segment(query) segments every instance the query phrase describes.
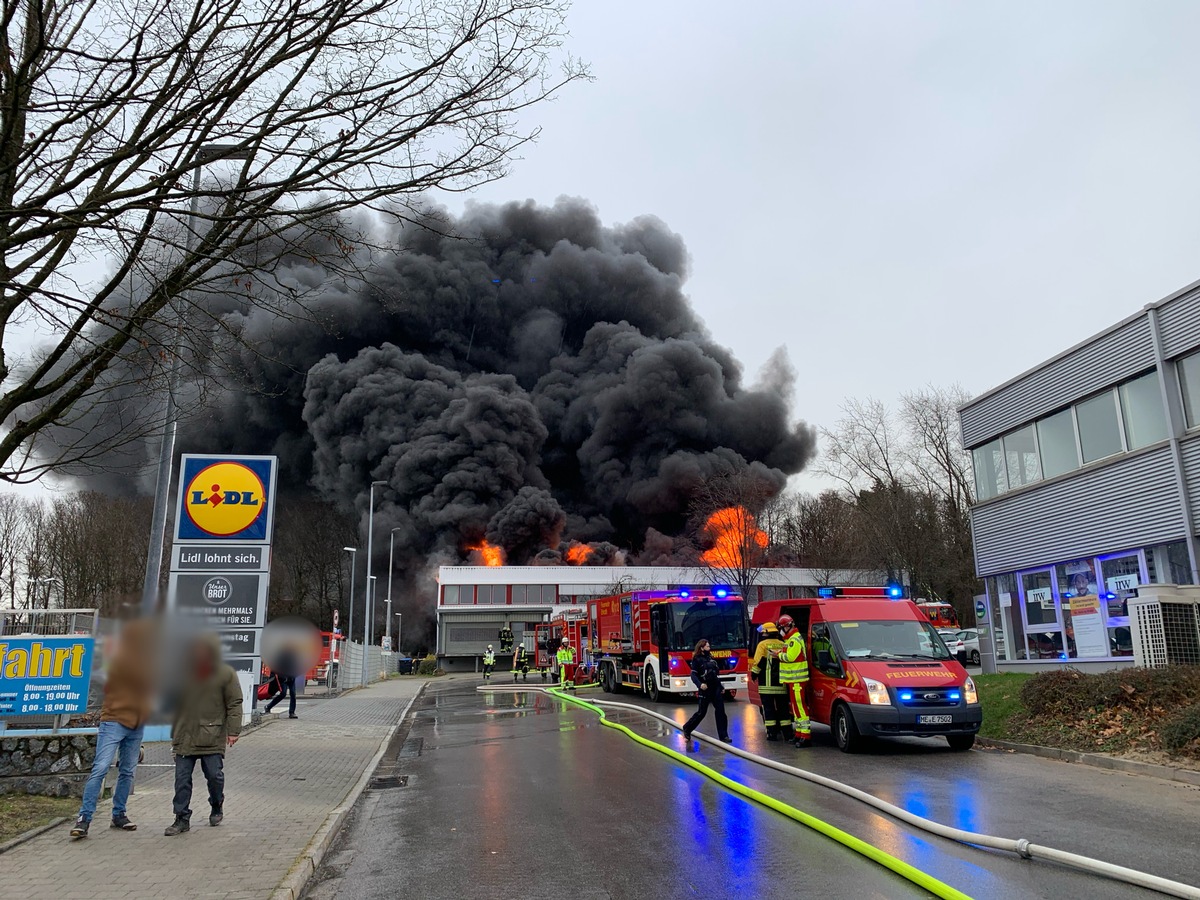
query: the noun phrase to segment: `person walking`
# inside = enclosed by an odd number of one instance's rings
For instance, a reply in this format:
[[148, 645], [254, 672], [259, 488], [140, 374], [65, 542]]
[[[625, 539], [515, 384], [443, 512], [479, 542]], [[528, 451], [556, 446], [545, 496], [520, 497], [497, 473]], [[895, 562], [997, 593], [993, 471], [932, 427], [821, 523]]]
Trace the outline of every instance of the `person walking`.
[[220, 644], [216, 634], [196, 639], [190, 648], [186, 681], [180, 687], [174, 719], [172, 748], [175, 760], [174, 821], [163, 833], [169, 837], [189, 831], [192, 812], [190, 808], [195, 764], [199, 762], [208, 787], [210, 809], [209, 824], [215, 827], [223, 820], [224, 785], [224, 753], [236, 744], [242, 725], [242, 692], [235, 670], [222, 662]]
[[799, 630], [790, 616], [784, 615], [779, 618], [777, 625], [785, 640], [785, 645], [780, 657], [780, 680], [786, 688], [790, 702], [794, 731], [794, 743], [797, 748], [811, 747], [811, 723], [804, 706], [803, 691], [809, 679], [808, 664], [804, 636]]
[[507, 653], [513, 651], [514, 638], [514, 634], [509, 623], [506, 622], [498, 634], [500, 644], [501, 652]]
[[513, 681], [516, 682], [520, 673], [524, 681], [528, 681], [529, 663], [528, 654], [524, 645], [518, 645], [513, 655], [512, 668]]
[[763, 717], [768, 741], [782, 740], [786, 734], [791, 732], [792, 722], [786, 688], [780, 678], [780, 655], [785, 647], [784, 641], [780, 639], [778, 629], [774, 622], [766, 622], [760, 627], [763, 635], [758, 644], [750, 668], [750, 677], [757, 683]]
[[491, 644], [488, 644], [485, 652], [483, 656], [483, 672], [485, 681], [490, 681], [491, 676], [494, 668], [496, 655]]
[[572, 691], [576, 689], [575, 682], [575, 652], [568, 639], [564, 636], [556, 656], [560, 674], [560, 686]]
[[300, 677], [298, 655], [293, 647], [285, 645], [280, 651], [272, 669], [275, 676], [274, 683], [277, 687], [263, 711], [269, 714], [272, 710], [286, 695], [290, 696], [288, 718], [297, 719], [296, 710], [297, 703], [296, 692], [297, 677]]
[[720, 678], [720, 666], [711, 654], [711, 648], [707, 639], [701, 639], [695, 646], [691, 664], [693, 682], [698, 686], [698, 709], [683, 726], [683, 735], [690, 743], [692, 732], [702, 722], [711, 706], [715, 713], [719, 741], [729, 743], [728, 722], [724, 706], [724, 688]]
[[144, 619], [134, 619], [124, 623], [118, 636], [115, 650], [108, 668], [92, 769], [84, 790], [81, 807], [70, 833], [71, 839], [87, 838], [91, 821], [95, 813], [106, 773], [116, 757], [118, 761], [118, 779], [114, 790], [110, 828], [133, 832], [137, 826], [127, 816], [126, 804], [132, 789], [140, 752], [145, 722], [152, 711], [155, 642], [156, 632], [151, 622]]

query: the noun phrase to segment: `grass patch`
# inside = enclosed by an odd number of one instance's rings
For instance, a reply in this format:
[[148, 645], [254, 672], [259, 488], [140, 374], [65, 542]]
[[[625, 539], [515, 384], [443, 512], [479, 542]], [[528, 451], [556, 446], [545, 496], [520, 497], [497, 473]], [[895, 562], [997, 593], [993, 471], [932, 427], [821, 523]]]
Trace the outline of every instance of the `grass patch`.
[[72, 817], [77, 813], [80, 800], [73, 798], [65, 798], [12, 794], [0, 795], [0, 843], [3, 843], [29, 830], [48, 823], [54, 819], [62, 817]]
[[980, 736], [1001, 740], [1008, 739], [1011, 717], [1023, 709], [1021, 701], [1021, 691], [1024, 684], [1034, 675], [1026, 673], [1006, 673], [998, 674], [973, 676], [980, 695], [980, 702], [984, 716]]

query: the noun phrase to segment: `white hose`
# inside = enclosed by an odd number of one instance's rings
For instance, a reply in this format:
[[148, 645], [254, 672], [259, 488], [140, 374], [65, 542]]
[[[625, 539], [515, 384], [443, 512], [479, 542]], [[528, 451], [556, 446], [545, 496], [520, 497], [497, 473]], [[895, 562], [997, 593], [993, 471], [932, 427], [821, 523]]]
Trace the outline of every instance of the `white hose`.
[[[859, 789], [827, 777], [755, 754], [698, 732], [693, 732], [693, 736], [737, 756], [758, 764], [814, 783], [855, 799], [923, 831], [964, 844], [1016, 853], [1024, 858], [1047, 860], [1176, 897], [1200, 900], [1200, 888], [1078, 854], [1034, 844], [1024, 839], [1010, 839], [958, 829], [915, 814]], [[589, 702], [599, 706], [636, 712], [682, 730], [682, 726], [673, 719], [635, 704], [589, 698]], [[481, 690], [513, 689], [513, 686], [496, 685], [477, 688]], [[521, 686], [517, 689], [549, 693], [548, 688]]]

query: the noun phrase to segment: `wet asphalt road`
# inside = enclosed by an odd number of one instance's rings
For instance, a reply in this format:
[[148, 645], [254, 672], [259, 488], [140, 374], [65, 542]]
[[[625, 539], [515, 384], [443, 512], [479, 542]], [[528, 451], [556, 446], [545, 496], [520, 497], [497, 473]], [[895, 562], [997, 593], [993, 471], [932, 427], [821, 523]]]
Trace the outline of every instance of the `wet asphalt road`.
[[[732, 793], [600, 724], [592, 713], [536, 693], [479, 694], [470, 677], [433, 682], [414, 709], [397, 771], [408, 775], [408, 786], [367, 791], [309, 897], [533, 898], [750, 897], [893, 898], [929, 896], [905, 880], [817, 833]], [[740, 701], [728, 705], [734, 743], [766, 756], [794, 762], [946, 824], [1069, 850], [1200, 885], [1200, 855], [1195, 852], [1200, 790], [1167, 782], [995, 751], [950, 752], [942, 741], [881, 742], [864, 755], [842, 755], [825, 729], [815, 729], [815, 748], [805, 751], [764, 741], [755, 707]], [[691, 753], [709, 766], [868, 841], [976, 898], [1048, 897], [1096, 900], [1161, 896], [1072, 870], [924, 836], [848, 798], [693, 742]], [[681, 734], [632, 712], [609, 712], [610, 718], [670, 747], [685, 748]], [[652, 708], [683, 722], [692, 707], [658, 703]], [[649, 705], [632, 695], [609, 698]]]

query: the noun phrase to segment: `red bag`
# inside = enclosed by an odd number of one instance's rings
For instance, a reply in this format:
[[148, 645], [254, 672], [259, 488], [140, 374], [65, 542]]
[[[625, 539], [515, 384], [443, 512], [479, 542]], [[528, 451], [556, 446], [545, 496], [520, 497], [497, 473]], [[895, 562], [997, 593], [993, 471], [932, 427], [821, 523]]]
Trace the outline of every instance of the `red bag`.
[[272, 691], [271, 692], [272, 682], [264, 682], [257, 687], [256, 692], [256, 696], [258, 700], [265, 700], [271, 695]]

